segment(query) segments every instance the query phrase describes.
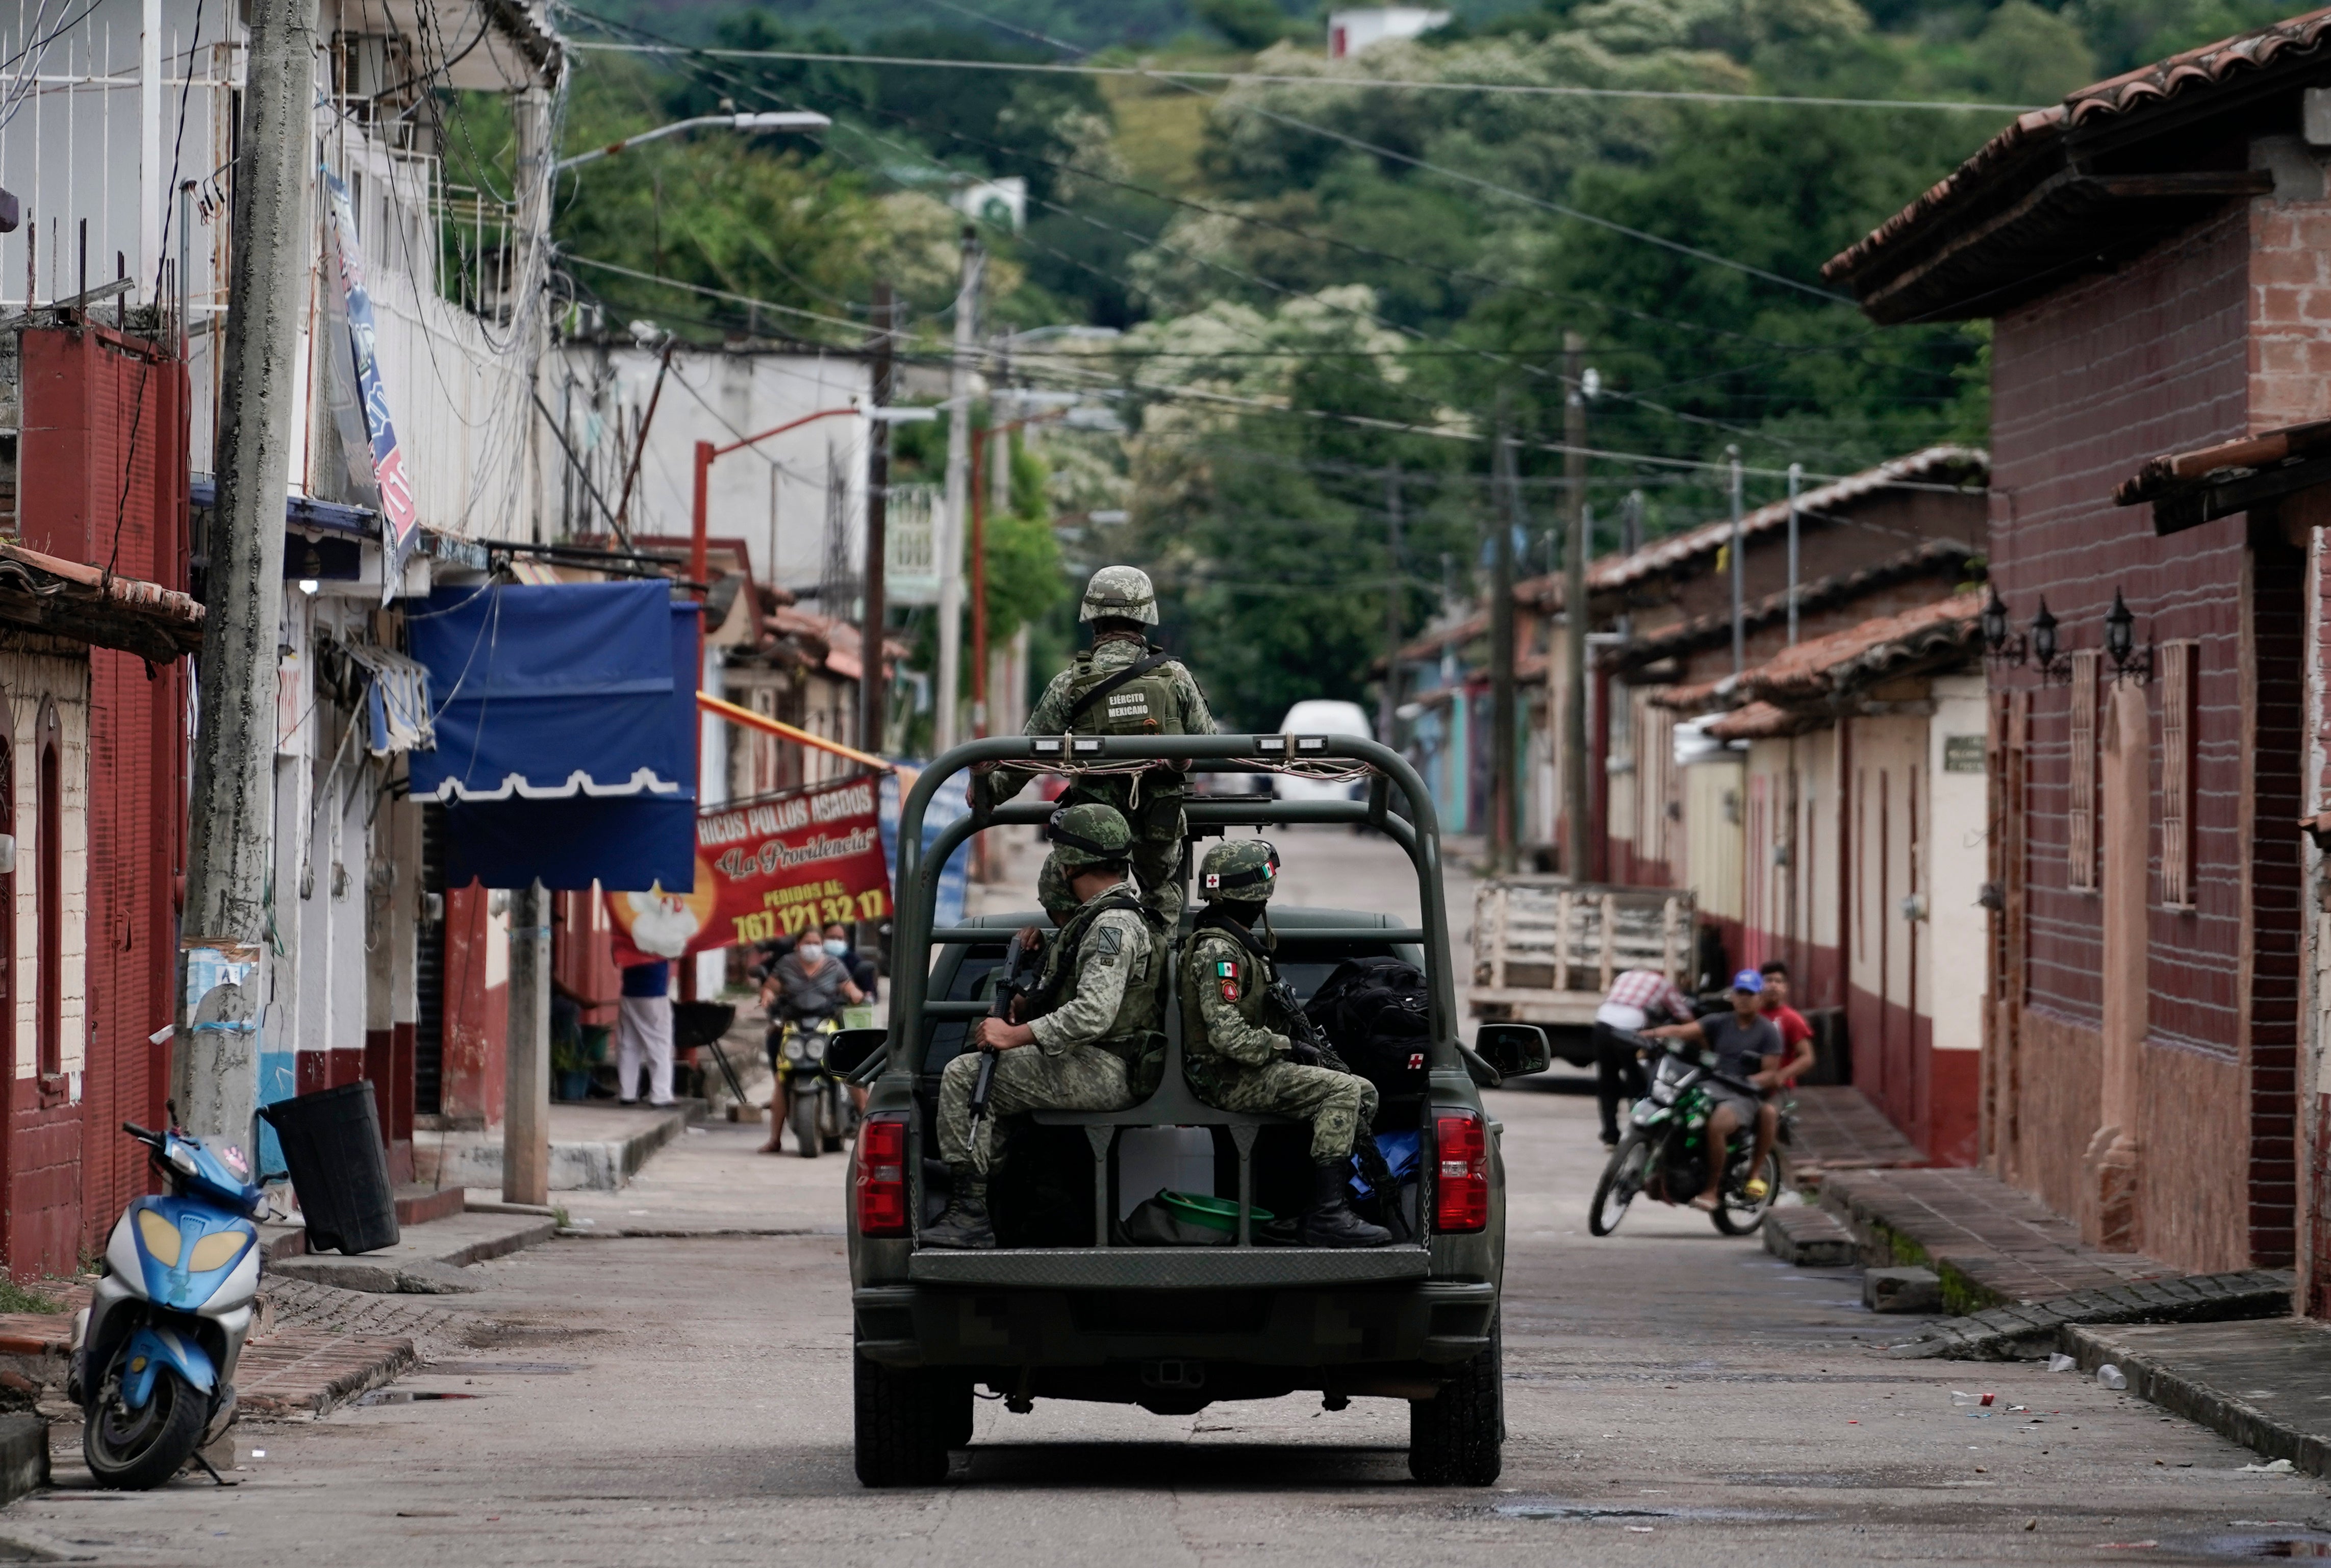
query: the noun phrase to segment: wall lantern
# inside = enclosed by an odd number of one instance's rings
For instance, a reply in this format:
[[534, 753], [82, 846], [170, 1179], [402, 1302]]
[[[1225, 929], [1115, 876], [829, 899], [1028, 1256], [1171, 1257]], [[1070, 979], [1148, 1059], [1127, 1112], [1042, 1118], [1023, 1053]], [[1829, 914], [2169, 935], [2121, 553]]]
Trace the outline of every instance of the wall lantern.
[[2058, 621], [2049, 610], [2042, 595], [2038, 613], [2031, 624], [2029, 637], [2031, 656], [2043, 679], [2069, 682], [2071, 660], [2058, 646]]
[[2120, 591], [2117, 588], [2113, 606], [2105, 618], [2105, 650], [2116, 679], [2128, 679], [2142, 683], [2153, 679], [2155, 650], [2150, 641], [2140, 653], [2136, 648], [2134, 639], [2134, 617], [2126, 606]]
[[1980, 615], [1980, 628], [1988, 660], [1998, 666], [2024, 664], [2028, 656], [2027, 639], [2012, 632], [2009, 609], [2001, 597], [1995, 584], [1991, 585], [1989, 598]]

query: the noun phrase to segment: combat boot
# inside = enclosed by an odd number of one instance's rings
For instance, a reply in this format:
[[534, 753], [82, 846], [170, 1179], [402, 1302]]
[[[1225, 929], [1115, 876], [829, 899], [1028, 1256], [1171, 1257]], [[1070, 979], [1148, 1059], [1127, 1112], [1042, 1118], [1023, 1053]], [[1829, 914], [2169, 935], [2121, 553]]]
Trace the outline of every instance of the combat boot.
[[951, 1185], [948, 1204], [937, 1221], [918, 1232], [918, 1240], [922, 1247], [964, 1250], [994, 1250], [996, 1244], [986, 1205], [986, 1181], [967, 1166], [950, 1167]]
[[1299, 1242], [1304, 1246], [1338, 1248], [1378, 1247], [1391, 1243], [1391, 1233], [1386, 1229], [1367, 1222], [1352, 1211], [1346, 1198], [1346, 1163], [1341, 1161], [1315, 1166], [1315, 1194], [1312, 1207], [1299, 1218]]

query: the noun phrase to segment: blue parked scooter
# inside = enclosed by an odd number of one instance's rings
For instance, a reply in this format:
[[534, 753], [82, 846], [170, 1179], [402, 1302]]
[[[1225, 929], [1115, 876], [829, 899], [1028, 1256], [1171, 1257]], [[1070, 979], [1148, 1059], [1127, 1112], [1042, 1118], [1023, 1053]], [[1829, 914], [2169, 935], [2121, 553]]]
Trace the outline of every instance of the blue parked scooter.
[[240, 1151], [229, 1146], [216, 1154], [176, 1128], [157, 1133], [125, 1122], [123, 1131], [149, 1147], [168, 1191], [133, 1201], [110, 1234], [102, 1277], [76, 1324], [69, 1395], [84, 1410], [84, 1456], [96, 1482], [106, 1487], [145, 1489], [163, 1485], [228, 1428], [236, 1409], [233, 1376], [250, 1326], [261, 1262], [254, 1219], [265, 1200]]

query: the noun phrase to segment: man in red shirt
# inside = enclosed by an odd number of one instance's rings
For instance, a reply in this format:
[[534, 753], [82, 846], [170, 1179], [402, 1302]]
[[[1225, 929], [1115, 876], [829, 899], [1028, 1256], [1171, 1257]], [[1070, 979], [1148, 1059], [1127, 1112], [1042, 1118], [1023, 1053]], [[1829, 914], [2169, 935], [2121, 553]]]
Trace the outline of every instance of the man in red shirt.
[[1774, 1022], [1788, 1056], [1784, 1063], [1777, 1059], [1765, 1062], [1767, 1070], [1777, 1070], [1776, 1088], [1793, 1088], [1797, 1079], [1815, 1065], [1816, 1058], [1812, 1039], [1813, 1031], [1803, 1015], [1788, 1004], [1789, 979], [1786, 965], [1776, 960], [1765, 963], [1759, 969], [1764, 981], [1763, 1012]]

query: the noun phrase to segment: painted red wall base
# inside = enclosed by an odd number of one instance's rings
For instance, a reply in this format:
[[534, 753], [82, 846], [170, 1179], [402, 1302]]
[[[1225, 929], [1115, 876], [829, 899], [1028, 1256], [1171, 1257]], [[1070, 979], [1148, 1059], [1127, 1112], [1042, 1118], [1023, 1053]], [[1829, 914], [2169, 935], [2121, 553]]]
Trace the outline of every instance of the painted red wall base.
[[1849, 987], [1846, 1006], [1854, 1085], [1936, 1164], [1966, 1166], [1975, 1164], [1981, 1052], [1973, 1050], [1935, 1050], [1931, 1042], [1931, 1021], [1859, 987]]

